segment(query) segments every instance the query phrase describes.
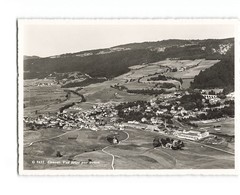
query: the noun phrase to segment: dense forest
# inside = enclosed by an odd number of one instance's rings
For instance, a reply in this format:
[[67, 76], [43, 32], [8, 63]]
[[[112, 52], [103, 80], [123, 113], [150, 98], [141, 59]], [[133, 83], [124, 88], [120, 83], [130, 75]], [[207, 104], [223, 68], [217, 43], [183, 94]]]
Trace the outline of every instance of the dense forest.
[[[191, 84], [191, 88], [197, 88], [201, 89], [208, 88], [223, 88], [234, 89], [234, 59], [233, 55], [226, 55], [221, 61], [217, 63], [213, 66], [205, 70], [200, 72], [197, 76], [195, 76], [194, 80]], [[234, 54], [234, 51], [232, 51], [231, 54]]]
[[112, 78], [119, 75], [123, 74], [129, 71], [128, 67], [134, 65], [138, 64], [156, 62], [156, 61], [165, 59], [165, 56], [160, 55], [156, 52], [145, 49], [141, 49], [137, 50], [130, 50], [110, 53], [110, 54], [95, 55], [83, 57], [73, 56], [61, 58], [47, 58], [33, 59], [25, 60], [24, 65], [24, 69], [28, 71], [24, 75], [26, 79], [34, 77], [43, 77], [47, 74], [54, 72], [62, 73], [67, 72], [79, 71], [90, 75], [93, 77], [103, 77]]
[[180, 98], [181, 106], [182, 106], [187, 110], [192, 110], [196, 108], [201, 109], [203, 106], [202, 99], [204, 99], [204, 98], [201, 94], [197, 93], [193, 93], [189, 95], [185, 95]]
[[145, 95], [157, 95], [162, 94], [167, 92], [163, 89], [158, 90], [152, 89], [136, 89], [134, 90], [127, 90], [128, 93], [142, 94]]

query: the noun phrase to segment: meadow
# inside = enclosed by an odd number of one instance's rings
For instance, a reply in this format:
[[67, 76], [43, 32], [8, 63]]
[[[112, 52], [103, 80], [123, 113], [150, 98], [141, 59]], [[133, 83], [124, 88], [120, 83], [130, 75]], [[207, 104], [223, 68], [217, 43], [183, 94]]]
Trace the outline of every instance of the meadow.
[[[112, 163], [114, 168], [115, 169], [179, 169], [183, 168], [188, 169], [192, 169], [223, 168], [225, 169], [234, 168], [234, 156], [229, 154], [199, 145], [192, 142], [185, 141], [185, 148], [182, 150], [173, 150], [161, 148], [153, 148], [152, 142], [155, 137], [166, 137], [166, 135], [160, 135], [159, 133], [127, 127], [124, 131], [112, 131], [107, 130], [97, 131], [93, 131], [85, 129], [66, 132], [63, 136], [35, 143], [31, 147], [27, 147], [24, 149], [25, 157], [25, 169], [69, 169], [70, 166], [73, 169], [85, 170], [92, 169], [112, 169]], [[110, 144], [107, 140], [107, 136], [114, 135], [123, 141], [116, 145]], [[31, 159], [37, 159], [46, 162], [43, 164], [32, 164]], [[56, 152], [61, 151], [62, 157], [56, 157]], [[60, 164], [45, 163], [49, 161], [60, 162]], [[69, 161], [73, 164], [64, 164], [63, 161]], [[112, 156], [114, 156], [114, 162], [112, 157]]]
[[[218, 62], [220, 61], [218, 60], [204, 60], [204, 59], [200, 61], [196, 60], [195, 60], [191, 63], [195, 62], [196, 63], [190, 65], [195, 67], [193, 67], [185, 70], [186, 71], [169, 72], [165, 75], [178, 78], [183, 78], [181, 79], [188, 78], [188, 79], [193, 78], [201, 72], [199, 71], [202, 71], [212, 66]], [[183, 64], [183, 65], [179, 67], [188, 67]], [[168, 66], [168, 63], [165, 63], [165, 66]], [[178, 63], [174, 64], [177, 65], [177, 64]], [[175, 67], [177, 67], [176, 65]]]

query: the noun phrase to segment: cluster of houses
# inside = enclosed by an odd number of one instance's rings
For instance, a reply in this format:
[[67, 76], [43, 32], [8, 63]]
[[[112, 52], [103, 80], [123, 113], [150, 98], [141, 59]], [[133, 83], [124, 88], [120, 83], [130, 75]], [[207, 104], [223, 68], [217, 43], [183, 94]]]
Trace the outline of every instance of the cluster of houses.
[[[149, 105], [144, 105], [144, 109], [142, 109], [140, 105], [130, 107], [123, 109], [123, 112], [127, 114], [127, 113], [134, 112], [139, 112], [141, 111], [152, 116], [150, 119], [143, 117], [141, 120], [142, 123], [147, 123], [155, 125], [156, 124], [161, 124], [165, 121], [162, 120], [162, 116], [166, 116], [167, 115], [173, 118], [182, 120], [183, 119], [196, 118], [200, 115], [203, 114], [207, 114], [207, 109], [198, 110], [197, 108], [193, 110], [185, 110], [185, 108], [184, 107], [180, 105], [180, 101], [175, 101], [173, 106], [167, 99], [164, 99], [161, 103], [156, 103], [156, 101], [152, 99]], [[210, 108], [208, 109], [212, 109], [214, 108]]]
[[57, 84], [53, 82], [38, 82], [40, 83], [36, 83], [36, 85], [37, 87], [50, 86]]
[[[176, 99], [176, 101], [169, 101], [169, 99], [161, 99], [160, 103], [156, 98], [144, 104], [131, 106], [123, 109], [123, 111], [126, 115], [132, 112], [141, 112], [150, 115], [152, 117], [144, 117], [139, 120], [128, 121], [126, 125], [130, 127], [160, 132], [169, 134], [169, 133], [177, 137], [185, 139], [194, 140], [192, 141], [200, 140], [204, 138], [209, 137], [209, 132], [205, 131], [192, 131], [194, 130], [187, 131], [181, 128], [176, 128], [177, 126], [166, 124], [166, 116], [172, 120], [176, 121], [186, 119], [195, 120], [193, 119], [199, 120], [200, 115], [207, 115], [209, 110], [213, 111], [216, 110], [221, 109], [229, 105], [225, 103], [225, 100], [234, 99], [234, 91], [233, 93], [228, 94], [225, 99], [221, 99], [216, 96], [218, 95], [213, 95], [206, 93], [202, 94], [204, 98], [202, 102], [204, 106], [200, 109], [196, 108], [192, 110], [186, 110], [182, 105], [181, 107], [181, 102]], [[180, 97], [183, 95], [175, 93], [175, 97]], [[166, 130], [166, 126], [170, 126], [171, 127]], [[208, 100], [208, 103], [205, 101]], [[145, 124], [145, 126], [142, 125]]]
[[26, 117], [24, 117], [24, 121], [25, 125], [31, 129], [47, 128], [51, 128], [55, 127], [60, 128], [67, 130], [70, 130], [74, 128], [88, 128], [92, 130], [98, 130], [100, 126], [105, 126], [108, 130], [108, 128], [112, 128], [107, 126], [107, 123], [111, 122], [112, 123], [116, 122], [117, 118], [117, 112], [114, 108], [114, 104], [108, 103], [106, 104], [94, 105], [92, 109], [91, 110], [83, 111], [79, 111], [81, 110], [76, 108], [74, 109], [78, 112], [72, 113], [74, 112], [69, 112], [65, 110], [61, 113], [59, 112], [55, 115], [40, 115], [36, 118]]
[[[55, 78], [56, 77], [48, 76], [49, 77], [45, 78], [40, 81], [40, 80], [34, 83], [35, 86], [40, 87], [51, 86], [59, 84], [58, 83]], [[52, 75], [51, 73], [50, 75]]]
[[[205, 106], [201, 109], [185, 110], [178, 98], [184, 94], [170, 94], [175, 98], [175, 102], [168, 98], [168, 99], [153, 98], [148, 102], [133, 104], [133, 106], [126, 107], [122, 109], [123, 113], [128, 114], [134, 112], [143, 113], [151, 117], [141, 117], [140, 120], [130, 120], [126, 122], [119, 122], [118, 111], [115, 104], [110, 102], [102, 104], [93, 105], [91, 109], [87, 110], [84, 110], [76, 106], [76, 105], [72, 108], [73, 112], [68, 110], [68, 109], [53, 115], [39, 115], [37, 118], [25, 117], [24, 122], [26, 126], [31, 129], [50, 128], [59, 128], [67, 130], [86, 128], [93, 130], [102, 130], [115, 129], [124, 130], [125, 127], [130, 127], [159, 132], [167, 133], [183, 139], [187, 139], [195, 141], [200, 140], [209, 136], [209, 132], [205, 131], [192, 131], [194, 130], [187, 131], [173, 124], [174, 121], [185, 119], [197, 118], [203, 114], [207, 114], [208, 109], [220, 109], [225, 106], [223, 101], [218, 100], [216, 95], [203, 94], [206, 100], [216, 99], [222, 103], [215, 106], [209, 107]], [[230, 93], [228, 98], [234, 98], [234, 93]]]

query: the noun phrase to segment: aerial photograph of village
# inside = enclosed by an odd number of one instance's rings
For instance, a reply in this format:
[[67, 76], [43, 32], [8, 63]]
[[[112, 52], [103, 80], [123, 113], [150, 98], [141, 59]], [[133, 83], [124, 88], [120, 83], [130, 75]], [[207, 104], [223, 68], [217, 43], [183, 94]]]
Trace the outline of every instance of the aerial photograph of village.
[[124, 25], [56, 25], [24, 25], [23, 60], [23, 104], [23, 118], [23, 170], [147, 170], [178, 169], [234, 169], [235, 165], [234, 100], [234, 36], [231, 25], [222, 28], [222, 26], [202, 25], [189, 26], [159, 25]]

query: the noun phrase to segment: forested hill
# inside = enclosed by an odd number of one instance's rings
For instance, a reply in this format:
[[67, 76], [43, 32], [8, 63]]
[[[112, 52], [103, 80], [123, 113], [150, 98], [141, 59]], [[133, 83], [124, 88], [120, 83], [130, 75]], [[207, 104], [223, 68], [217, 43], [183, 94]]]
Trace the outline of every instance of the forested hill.
[[24, 79], [38, 78], [42, 78], [54, 72], [60, 73], [77, 71], [88, 74], [93, 77], [102, 77], [113, 78], [129, 71], [128, 67], [135, 65], [154, 62], [166, 59], [167, 58], [173, 58], [186, 59], [190, 60], [203, 58], [208, 59], [223, 59], [229, 52], [234, 43], [233, 37], [228, 39], [219, 39], [197, 40], [167, 40], [154, 42], [134, 43], [103, 49], [85, 51], [74, 53], [70, 53], [42, 58], [28, 56], [24, 60]]
[[234, 87], [234, 49], [232, 48], [231, 50], [221, 61], [217, 63], [213, 66], [200, 72], [199, 75], [195, 76], [194, 80], [191, 84], [191, 88], [197, 88], [201, 89], [212, 88], [228, 88], [228, 91], [233, 91]]

